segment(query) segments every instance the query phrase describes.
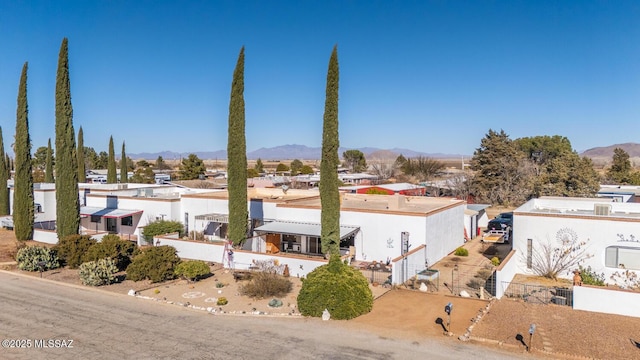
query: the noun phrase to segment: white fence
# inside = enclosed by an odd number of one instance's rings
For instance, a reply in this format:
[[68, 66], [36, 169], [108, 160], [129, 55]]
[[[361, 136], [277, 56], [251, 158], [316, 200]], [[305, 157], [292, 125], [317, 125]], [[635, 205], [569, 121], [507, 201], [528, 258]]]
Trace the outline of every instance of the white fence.
[[225, 253], [225, 247], [223, 243], [212, 243], [178, 239], [174, 236], [154, 237], [154, 244], [161, 245], [168, 245], [176, 248], [179, 257], [187, 259], [201, 260], [205, 261], [221, 263], [227, 268], [246, 270], [250, 268], [255, 261], [261, 261], [273, 259], [277, 259], [280, 265], [287, 265], [291, 276], [304, 277], [317, 267], [325, 264], [328, 262], [321, 258], [305, 258], [301, 256], [291, 255], [283, 255], [259, 253], [234, 249], [231, 257]]
[[57, 244], [58, 240], [58, 238], [57, 234], [55, 230], [34, 229], [33, 238], [34, 241], [51, 244]]
[[421, 245], [402, 256], [398, 257], [392, 260], [392, 278], [391, 280], [392, 284], [402, 284], [426, 268], [426, 245]]
[[518, 270], [516, 255], [516, 250], [512, 250], [502, 262], [495, 272], [495, 297], [499, 299], [503, 296], [506, 289], [515, 276]]
[[621, 315], [627, 316], [640, 317], [640, 293], [636, 292], [621, 290], [617, 290], [604, 287], [573, 286], [573, 309], [580, 310]]

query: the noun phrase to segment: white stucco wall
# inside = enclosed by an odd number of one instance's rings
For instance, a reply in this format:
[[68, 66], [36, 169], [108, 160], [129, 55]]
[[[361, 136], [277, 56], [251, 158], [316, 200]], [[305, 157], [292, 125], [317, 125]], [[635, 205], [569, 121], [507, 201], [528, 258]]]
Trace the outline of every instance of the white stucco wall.
[[499, 299], [503, 296], [510, 283], [518, 271], [518, 253], [514, 250], [512, 250], [509, 255], [505, 258], [495, 272], [495, 280], [496, 292], [495, 297]]
[[[290, 276], [301, 277], [305, 276], [310, 272], [319, 266], [327, 263], [324, 259], [312, 258], [306, 259], [301, 257], [285, 256], [280, 256], [269, 254], [260, 254], [239, 250], [234, 250], [233, 257], [233, 268], [241, 270], [249, 269], [254, 260], [258, 261], [262, 260], [277, 259], [280, 264], [289, 266]], [[226, 258], [223, 259], [224, 248], [224, 244], [181, 240], [164, 237], [158, 237], [154, 240], [160, 240], [160, 245], [168, 245], [176, 248], [179, 257], [185, 259], [199, 260], [222, 263], [229, 268]]]
[[[595, 273], [603, 273], [607, 282], [612, 283], [611, 276], [622, 269], [605, 267], [605, 249], [609, 246], [620, 246], [640, 250], [640, 218], [620, 218], [596, 216], [571, 216], [564, 214], [533, 214], [516, 211], [514, 218], [513, 247], [519, 254], [516, 258], [518, 266], [518, 272], [526, 274], [532, 274], [531, 270], [526, 267], [527, 239], [532, 239], [534, 250], [539, 249], [540, 245], [549, 242], [553, 243], [555, 247], [560, 246], [557, 237], [560, 233], [566, 236], [575, 237], [582, 243], [581, 247], [590, 257], [585, 259], [582, 265], [584, 267], [590, 266]], [[579, 205], [584, 206], [584, 202], [568, 201], [565, 205], [567, 209], [574, 208]], [[559, 276], [571, 280], [574, 275], [570, 272], [576, 269], [570, 269]], [[640, 204], [635, 204], [634, 209], [639, 212]], [[615, 204], [619, 205], [631, 205], [629, 204]]]
[[464, 245], [464, 210], [465, 206], [462, 202], [461, 204], [452, 208], [427, 216], [425, 231], [426, 232], [427, 260], [430, 267], [460, 246]]
[[640, 292], [620, 291], [606, 288], [582, 286], [573, 286], [573, 308], [577, 310], [581, 310], [621, 315], [627, 316], [640, 317]]

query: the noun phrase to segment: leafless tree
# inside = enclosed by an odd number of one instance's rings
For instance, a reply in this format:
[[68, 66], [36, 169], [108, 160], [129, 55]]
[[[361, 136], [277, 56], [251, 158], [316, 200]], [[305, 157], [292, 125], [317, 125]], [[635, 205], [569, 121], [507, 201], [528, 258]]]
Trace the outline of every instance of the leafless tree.
[[559, 275], [565, 272], [568, 274], [579, 267], [583, 261], [593, 256], [587, 252], [587, 241], [579, 241], [575, 233], [567, 229], [561, 229], [556, 236], [556, 240], [554, 243], [549, 237], [545, 243], [538, 243], [533, 249], [531, 256], [531, 269], [537, 275], [556, 280]]

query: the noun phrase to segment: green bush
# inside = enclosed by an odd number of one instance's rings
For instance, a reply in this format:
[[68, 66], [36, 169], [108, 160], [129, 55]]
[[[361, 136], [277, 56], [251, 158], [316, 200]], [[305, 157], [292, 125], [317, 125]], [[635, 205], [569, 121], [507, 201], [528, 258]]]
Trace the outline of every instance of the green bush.
[[174, 269], [180, 260], [176, 253], [176, 249], [170, 246], [158, 246], [145, 249], [138, 255], [134, 257], [132, 262], [126, 269], [127, 275], [127, 279], [138, 281], [148, 279], [154, 282], [159, 282], [175, 278]]
[[115, 280], [115, 274], [119, 271], [114, 260], [110, 258], [106, 258], [95, 261], [86, 262], [80, 265], [79, 270], [79, 277], [84, 285], [95, 286], [107, 285], [113, 283]]
[[361, 272], [341, 262], [339, 257], [332, 256], [328, 264], [320, 266], [313, 271], [303, 280], [301, 289], [297, 299], [299, 309], [302, 315], [320, 317], [324, 309], [328, 310], [332, 319], [351, 319], [371, 311], [373, 304], [373, 296], [367, 280]]
[[218, 298], [218, 299], [216, 304], [219, 306], [227, 305], [228, 303], [228, 301], [226, 297], [222, 297]]
[[54, 248], [57, 252], [58, 256], [63, 264], [68, 266], [71, 268], [76, 268], [82, 264], [85, 255], [90, 248], [96, 244], [96, 240], [87, 235], [69, 235], [59, 240], [58, 244]]
[[292, 282], [287, 278], [272, 272], [258, 272], [253, 275], [252, 280], [241, 286], [239, 290], [241, 294], [254, 298], [259, 299], [270, 297], [285, 297], [292, 289]]
[[469, 254], [467, 249], [463, 247], [460, 247], [456, 249], [454, 255], [459, 256], [468, 256]]
[[581, 266], [579, 266], [580, 273], [582, 281], [582, 283], [586, 285], [605, 286], [605, 273], [598, 274], [592, 270], [591, 266], [584, 268]]
[[211, 273], [208, 265], [204, 261], [198, 260], [191, 261], [185, 261], [181, 262], [175, 267], [174, 274], [177, 276], [181, 276], [189, 280], [194, 281], [207, 275]]
[[29, 247], [25, 247], [18, 250], [16, 255], [16, 259], [19, 269], [27, 271], [39, 271], [40, 269], [37, 262], [44, 262], [43, 269], [44, 270], [54, 269], [60, 266], [58, 258], [55, 251], [46, 247], [34, 246]]
[[497, 266], [501, 265], [500, 264], [500, 259], [497, 257], [493, 257], [491, 260], [492, 265]]
[[182, 223], [178, 221], [162, 220], [158, 220], [147, 224], [144, 228], [143, 233], [143, 237], [146, 242], [151, 244], [154, 236], [162, 235], [172, 233], [178, 232], [180, 237], [184, 236], [184, 227]]
[[106, 258], [110, 258], [114, 260], [115, 264], [119, 271], [124, 271], [131, 262], [132, 257], [138, 254], [139, 250], [136, 244], [130, 241], [122, 240], [116, 235], [109, 234], [103, 237], [101, 241], [88, 249], [83, 258], [83, 262], [95, 261]]

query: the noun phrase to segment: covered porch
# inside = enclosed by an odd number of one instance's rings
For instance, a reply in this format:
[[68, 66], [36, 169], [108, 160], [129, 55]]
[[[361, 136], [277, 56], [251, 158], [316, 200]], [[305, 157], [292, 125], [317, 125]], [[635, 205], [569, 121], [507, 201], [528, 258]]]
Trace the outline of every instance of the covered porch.
[[[321, 223], [310, 223], [279, 221], [273, 221], [257, 227], [253, 230], [263, 243], [267, 253], [275, 254], [280, 252], [302, 254], [319, 256], [323, 255], [321, 243]], [[355, 256], [355, 236], [359, 232], [360, 228], [356, 226], [344, 225], [340, 225], [340, 251], [341, 255], [348, 255]]]
[[124, 209], [94, 207], [82, 206], [80, 209], [80, 215], [81, 221], [80, 223], [81, 231], [88, 234], [106, 232], [112, 234], [118, 234], [124, 239], [131, 239], [135, 238], [135, 232], [143, 212], [142, 210]]

